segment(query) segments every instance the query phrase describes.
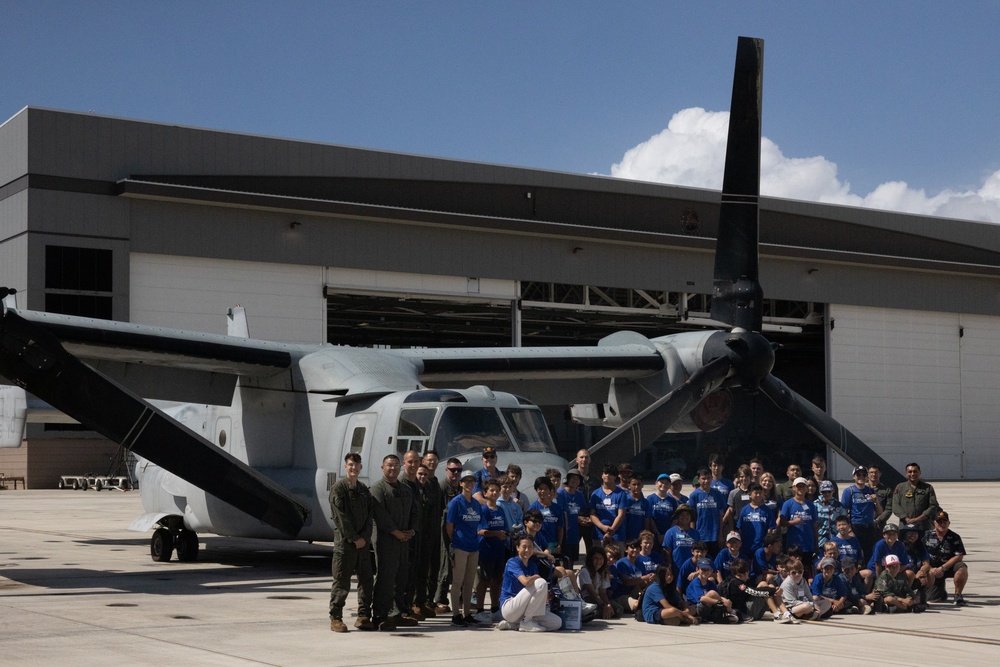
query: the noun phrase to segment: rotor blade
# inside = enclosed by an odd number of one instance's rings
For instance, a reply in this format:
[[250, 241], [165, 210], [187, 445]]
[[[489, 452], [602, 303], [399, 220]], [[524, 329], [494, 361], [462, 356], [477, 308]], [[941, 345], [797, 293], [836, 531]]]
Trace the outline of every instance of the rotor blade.
[[738, 41], [731, 105], [723, 188], [721, 202], [715, 262], [711, 311], [712, 318], [749, 331], [761, 331], [762, 295], [758, 279], [758, 216], [762, 99], [763, 39], [740, 37]]
[[248, 514], [292, 536], [297, 535], [309, 510], [280, 486], [169, 417], [145, 401], [84, 364], [65, 350], [55, 336], [8, 310], [0, 321], [0, 374], [88, 427]]
[[882, 469], [882, 479], [890, 488], [904, 481], [904, 477], [878, 454], [845, 427], [819, 408], [789, 388], [784, 382], [772, 375], [768, 375], [760, 384], [760, 388], [778, 407], [792, 415], [835, 451], [855, 466], [876, 464]]
[[729, 357], [719, 357], [700, 368], [680, 386], [660, 398], [590, 448], [593, 464], [599, 468], [606, 462], [618, 463], [629, 461], [641, 451], [659, 437], [679, 419], [692, 410], [709, 391], [717, 387], [727, 375], [732, 365]]

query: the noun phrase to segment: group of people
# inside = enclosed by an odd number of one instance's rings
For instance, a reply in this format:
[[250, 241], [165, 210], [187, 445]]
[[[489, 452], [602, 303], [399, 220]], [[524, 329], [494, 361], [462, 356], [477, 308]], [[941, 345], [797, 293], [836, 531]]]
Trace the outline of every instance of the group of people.
[[538, 499], [530, 504], [518, 489], [522, 472], [515, 464], [498, 470], [495, 450], [485, 448], [480, 471], [463, 470], [460, 460], [448, 459], [443, 482], [436, 479], [437, 453], [412, 451], [382, 460], [383, 477], [368, 490], [358, 479], [362, 463], [355, 453], [345, 457], [345, 476], [331, 488], [330, 498], [336, 529], [330, 614], [332, 631], [347, 632], [342, 613], [352, 574], [358, 578], [358, 630], [387, 630], [414, 625], [431, 616], [450, 613], [453, 626], [494, 625], [500, 629], [539, 631], [559, 629], [563, 620], [553, 612], [553, 598], [581, 599], [584, 620], [632, 615], [639, 621], [670, 625], [747, 622], [768, 617], [781, 624], [839, 614], [923, 612], [928, 602], [946, 602], [945, 580], [953, 579], [955, 605], [962, 606], [968, 576], [964, 546], [916, 463], [906, 465], [907, 480], [892, 490], [881, 483], [878, 466], [855, 468], [853, 483], [840, 494], [820, 455], [812, 460], [812, 475], [806, 479], [798, 465], [787, 466], [788, 479], [780, 485], [757, 459], [739, 467], [732, 481], [725, 476], [721, 459], [714, 455], [697, 475], [693, 491], [683, 494], [685, 481], [678, 473], [657, 475], [654, 492], [644, 496], [644, 482], [628, 464], [604, 466], [598, 476], [591, 471], [589, 451], [581, 449], [564, 478], [555, 467], [531, 482]]

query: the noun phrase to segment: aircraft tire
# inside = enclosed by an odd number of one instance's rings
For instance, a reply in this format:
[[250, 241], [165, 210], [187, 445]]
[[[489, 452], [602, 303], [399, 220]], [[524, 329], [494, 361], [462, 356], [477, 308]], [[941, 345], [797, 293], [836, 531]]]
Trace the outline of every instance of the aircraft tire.
[[102, 483], [99, 479], [95, 484], [95, 487], [94, 487], [97, 492], [101, 491], [103, 487]]
[[80, 486], [79, 481], [74, 479], [73, 483], [72, 484], [72, 489], [75, 490], [79, 490]]
[[169, 562], [171, 558], [174, 548], [173, 537], [170, 531], [165, 528], [159, 528], [152, 534], [150, 545], [150, 552], [152, 560], [156, 562]]
[[198, 535], [192, 530], [182, 529], [177, 536], [175, 547], [178, 560], [184, 562], [192, 562], [197, 560], [199, 548]]
[[65, 488], [65, 484], [63, 480], [60, 477], [60, 479], [57, 483], [57, 489], [62, 490]]

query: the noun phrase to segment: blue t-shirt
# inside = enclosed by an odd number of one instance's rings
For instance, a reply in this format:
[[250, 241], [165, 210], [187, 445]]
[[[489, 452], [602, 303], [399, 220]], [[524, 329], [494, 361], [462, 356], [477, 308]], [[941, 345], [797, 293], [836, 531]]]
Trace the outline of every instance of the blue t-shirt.
[[711, 488], [718, 490], [726, 498], [727, 502], [729, 494], [735, 487], [735, 484], [730, 480], [726, 479], [718, 480], [713, 479], [710, 484]]
[[463, 494], [459, 494], [449, 503], [445, 522], [453, 524], [453, 534], [451, 543], [454, 548], [466, 552], [478, 552], [480, 539], [478, 534], [482, 513], [482, 505], [474, 499], [466, 501]]
[[485, 468], [482, 468], [474, 472], [475, 480], [475, 484], [473, 490], [473, 495], [482, 492], [482, 483], [488, 479], [499, 479], [502, 474], [498, 468], [496, 474], [491, 476]]
[[655, 493], [646, 497], [655, 526], [658, 534], [664, 535], [671, 526], [673, 514], [678, 504], [672, 497], [668, 495], [662, 499]]
[[629, 586], [626, 582], [626, 577], [631, 578], [641, 577], [645, 574], [639, 564], [637, 559], [636, 563], [632, 563], [627, 557], [623, 557], [616, 562], [611, 568], [616, 576], [612, 579], [612, 592], [614, 597], [635, 591], [638, 586]]
[[[627, 508], [628, 493], [617, 487], [608, 494], [602, 487], [595, 490], [590, 496], [590, 507], [592, 515], [597, 517], [604, 525], [612, 525], [617, 517], [618, 510]], [[612, 535], [615, 540], [624, 542], [624, 521]], [[594, 540], [600, 540], [605, 536], [595, 526], [593, 536]]]
[[543, 544], [548, 548], [558, 544], [558, 530], [565, 527], [565, 515], [561, 505], [554, 500], [547, 506], [542, 505], [540, 501], [536, 500], [528, 508], [540, 510], [543, 518], [542, 525], [535, 539], [536, 542]]
[[768, 532], [776, 528], [776, 518], [769, 508], [763, 506], [756, 508], [751, 505], [745, 505], [741, 511], [736, 522], [736, 528], [740, 532], [742, 540], [741, 553], [748, 559], [761, 547]]
[[687, 560], [691, 560], [691, 546], [695, 541], [699, 541], [701, 538], [698, 530], [693, 527], [683, 531], [679, 526], [673, 526], [666, 532], [662, 546], [671, 552], [675, 567]]
[[863, 559], [864, 555], [860, 544], [856, 537], [841, 538], [839, 535], [834, 535], [830, 540], [837, 545], [841, 560], [848, 556], [853, 558], [858, 562], [859, 566], [863, 568]]
[[695, 577], [687, 587], [685, 597], [689, 604], [696, 605], [700, 603], [700, 599], [708, 592], [717, 590], [717, 586], [712, 579], [708, 579], [706, 583], [702, 584], [700, 577]]
[[582, 488], [578, 488], [576, 492], [571, 494], [567, 488], [561, 488], [557, 494], [557, 501], [564, 510], [566, 517], [566, 521], [564, 543], [569, 544], [576, 544], [580, 542], [579, 517], [582, 512], [586, 513], [587, 509], [586, 498]]
[[[506, 559], [506, 549], [505, 540], [497, 537], [481, 537], [479, 548], [479, 562], [496, 563]], [[499, 507], [495, 510], [490, 509], [488, 505], [481, 505], [482, 514], [479, 529], [484, 530], [508, 530], [504, 510]]]
[[848, 513], [852, 524], [863, 525], [873, 525], [875, 521], [875, 503], [868, 498], [876, 493], [868, 485], [860, 488], [856, 485], [851, 485], [843, 490], [841, 502], [844, 508]]
[[799, 545], [805, 553], [812, 554], [815, 550], [815, 540], [814, 527], [817, 520], [817, 514], [815, 506], [812, 501], [799, 502], [792, 498], [785, 502], [781, 510], [781, 518], [788, 520], [801, 517], [804, 522], [788, 526], [786, 536], [786, 547], [792, 545]]
[[824, 580], [822, 573], [815, 575], [811, 585], [811, 591], [814, 596], [821, 596], [832, 599], [849, 598], [849, 588], [846, 581], [842, 576], [835, 573], [833, 577], [828, 581]]
[[651, 514], [648, 501], [642, 497], [638, 499], [628, 496], [629, 505], [626, 509], [625, 524], [625, 542], [638, 538], [639, 533], [646, 529], [646, 520]]
[[690, 496], [690, 503], [696, 510], [696, 520], [695, 527], [706, 542], [716, 542], [719, 536], [719, 530], [723, 514], [727, 506], [727, 496], [713, 487], [707, 493], [699, 488], [692, 492]]
[[[734, 557], [730, 552], [728, 548], [724, 549], [721, 549], [714, 560], [714, 566], [717, 571], [721, 573], [723, 579], [729, 578], [732, 574], [731, 569], [731, 565]], [[737, 557], [741, 556], [739, 553]]]
[[524, 589], [524, 585], [520, 582], [519, 577], [523, 575], [530, 576], [538, 574], [538, 566], [534, 559], [529, 559], [527, 566], [516, 556], [509, 559], [506, 564], [502, 582], [500, 604], [502, 605], [506, 600], [516, 596], [520, 591]]
[[663, 608], [660, 602], [665, 599], [672, 606], [676, 608], [680, 608], [681, 602], [677, 593], [676, 588], [668, 585], [669, 590], [664, 592], [659, 583], [655, 581], [645, 589], [642, 610], [643, 616], [646, 622], [656, 624], [660, 623], [660, 615]]
[[884, 560], [887, 555], [894, 554], [900, 559], [901, 566], [905, 568], [910, 565], [910, 559], [902, 542], [898, 540], [890, 548], [884, 539], [877, 541], [873, 548], [873, 554], [868, 563], [868, 569], [875, 573], [877, 564], [884, 568]]
[[641, 555], [637, 556], [637, 563], [644, 574], [654, 573], [660, 565], [664, 564], [665, 559], [662, 553], [654, 549], [649, 556]]
[[697, 564], [690, 556], [687, 560], [680, 564], [675, 578], [677, 587], [681, 590], [682, 593], [686, 591], [689, 583], [692, 579], [691, 574], [697, 572]]
[[773, 554], [769, 556], [766, 552], [765, 548], [761, 547], [755, 551], [751, 564], [751, 570], [750, 574], [755, 577], [763, 575], [766, 571], [770, 570], [777, 571], [776, 561], [778, 554]]

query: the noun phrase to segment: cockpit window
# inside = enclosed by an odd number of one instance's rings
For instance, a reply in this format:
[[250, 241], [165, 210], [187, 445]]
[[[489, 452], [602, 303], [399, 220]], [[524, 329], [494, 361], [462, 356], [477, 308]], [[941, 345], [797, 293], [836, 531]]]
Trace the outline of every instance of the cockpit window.
[[550, 436], [541, 411], [537, 409], [506, 408], [501, 410], [506, 420], [514, 433], [517, 440], [518, 449], [523, 452], [536, 452], [556, 454], [555, 448]]
[[401, 410], [397, 433], [397, 453], [401, 454], [411, 449], [422, 452], [426, 451], [426, 447], [437, 410], [436, 408], [415, 408]]
[[444, 410], [437, 427], [433, 448], [438, 451], [441, 460], [468, 454], [481, 452], [487, 445], [499, 451], [513, 451], [514, 448], [504, 429], [499, 415], [494, 408], [449, 406]]

